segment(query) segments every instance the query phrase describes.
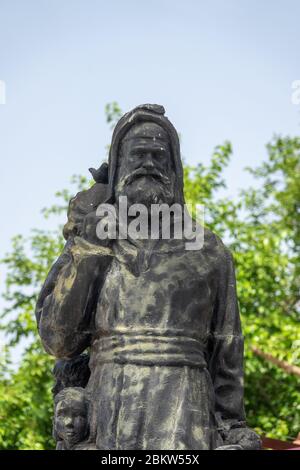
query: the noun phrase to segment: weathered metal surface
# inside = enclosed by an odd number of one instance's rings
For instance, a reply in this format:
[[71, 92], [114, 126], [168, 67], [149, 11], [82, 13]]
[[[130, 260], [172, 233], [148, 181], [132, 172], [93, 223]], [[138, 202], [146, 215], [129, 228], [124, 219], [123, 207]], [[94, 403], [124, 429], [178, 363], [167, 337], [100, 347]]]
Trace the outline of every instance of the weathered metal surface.
[[[120, 194], [128, 195], [130, 201], [150, 203], [154, 201], [183, 204], [183, 177], [178, 137], [174, 128], [164, 115], [164, 109], [156, 105], [143, 105], [125, 115], [117, 125], [113, 135], [108, 171], [108, 185], [104, 170], [94, 171], [97, 182], [90, 190], [80, 193], [71, 201], [64, 233], [67, 241], [64, 251], [50, 272], [38, 300], [37, 315], [39, 330], [45, 349], [60, 360], [55, 371], [57, 383], [55, 431], [60, 449], [76, 448], [95, 449], [215, 449], [221, 446], [235, 446], [242, 449], [260, 448], [259, 437], [246, 426], [243, 401], [243, 339], [236, 295], [235, 275], [232, 256], [219, 237], [205, 229], [203, 248], [187, 252], [184, 239], [132, 240], [98, 241], [96, 234], [96, 206], [103, 201], [114, 203]], [[132, 151], [137, 142], [147, 150], [143, 158], [134, 158]], [[163, 141], [164, 159], [154, 159], [157, 141]], [[90, 356], [89, 364], [78, 356], [88, 348]], [[143, 168], [143, 178], [128, 177]], [[69, 432], [64, 424], [63, 413], [68, 416]], [[83, 423], [82, 410], [86, 410], [86, 429]], [[77, 426], [75, 409], [81, 417]]]

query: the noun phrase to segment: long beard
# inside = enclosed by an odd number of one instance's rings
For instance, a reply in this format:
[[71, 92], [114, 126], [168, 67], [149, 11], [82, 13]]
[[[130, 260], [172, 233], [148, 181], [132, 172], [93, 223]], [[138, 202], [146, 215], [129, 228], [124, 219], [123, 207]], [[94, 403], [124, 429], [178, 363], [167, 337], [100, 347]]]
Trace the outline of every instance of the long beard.
[[122, 196], [127, 196], [128, 205], [137, 204], [144, 204], [149, 210], [152, 204], [161, 204], [163, 203], [171, 205], [174, 201], [174, 181], [166, 176], [161, 174], [148, 174], [139, 170], [135, 173], [124, 177], [120, 181], [117, 187], [116, 194], [117, 197]]

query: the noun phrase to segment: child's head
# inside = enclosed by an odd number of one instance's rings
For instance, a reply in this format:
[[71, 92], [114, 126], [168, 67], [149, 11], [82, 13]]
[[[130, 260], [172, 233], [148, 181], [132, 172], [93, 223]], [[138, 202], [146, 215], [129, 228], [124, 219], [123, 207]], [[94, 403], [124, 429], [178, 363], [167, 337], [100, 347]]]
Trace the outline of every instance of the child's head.
[[71, 447], [85, 439], [88, 432], [88, 419], [87, 415], [88, 411], [88, 403], [86, 398], [84, 389], [79, 387], [67, 387], [58, 393], [55, 397], [55, 411], [54, 426], [57, 439], [63, 440], [67, 447]]

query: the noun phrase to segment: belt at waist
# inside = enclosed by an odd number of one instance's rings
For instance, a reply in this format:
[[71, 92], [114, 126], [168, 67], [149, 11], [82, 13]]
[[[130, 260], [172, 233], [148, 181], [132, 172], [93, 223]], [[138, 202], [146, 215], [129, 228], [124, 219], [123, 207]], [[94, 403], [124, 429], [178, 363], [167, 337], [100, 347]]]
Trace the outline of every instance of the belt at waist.
[[197, 339], [184, 336], [167, 336], [156, 334], [154, 335], [140, 334], [119, 333], [106, 336], [101, 336], [93, 342], [91, 353], [91, 361], [90, 366], [93, 367], [105, 363], [109, 363], [147, 365], [183, 366], [206, 367], [206, 363], [203, 352], [204, 348], [202, 341]]

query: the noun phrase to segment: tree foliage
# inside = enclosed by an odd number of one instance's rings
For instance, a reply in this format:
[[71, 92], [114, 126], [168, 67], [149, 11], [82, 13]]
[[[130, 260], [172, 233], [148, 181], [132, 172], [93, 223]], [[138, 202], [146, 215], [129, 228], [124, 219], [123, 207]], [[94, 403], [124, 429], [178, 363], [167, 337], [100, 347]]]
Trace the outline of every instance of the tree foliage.
[[[276, 135], [267, 146], [267, 160], [257, 169], [248, 169], [256, 181], [255, 187], [242, 190], [236, 200], [219, 196], [219, 190], [227, 187], [223, 171], [230, 162], [232, 151], [230, 142], [216, 147], [207, 166], [200, 163], [194, 167], [185, 165], [185, 194], [187, 202], [201, 203], [205, 205], [205, 219], [207, 226], [220, 235], [231, 249], [235, 257], [239, 301], [245, 340], [245, 400], [249, 425], [261, 433], [273, 437], [288, 439], [295, 437], [300, 429], [300, 405], [299, 378], [289, 374], [253, 353], [254, 346], [294, 365], [300, 365], [299, 286], [299, 213], [300, 189], [297, 180], [300, 164], [300, 138], [280, 137]], [[18, 235], [12, 240], [11, 251], [1, 260], [6, 269], [5, 294], [6, 307], [2, 314], [1, 329], [5, 332], [7, 341], [0, 358], [0, 449], [50, 449], [54, 444], [51, 436], [52, 402], [51, 392], [53, 359], [43, 351], [36, 329], [34, 310], [37, 295], [50, 267], [62, 249], [63, 243], [60, 224], [55, 231], [33, 230], [29, 236]], [[70, 190], [64, 190], [56, 194], [58, 202], [51, 207], [43, 210], [44, 217], [50, 217], [65, 214], [68, 201], [75, 191], [91, 184], [85, 177], [75, 177]], [[107, 121], [112, 127], [121, 112], [116, 102], [106, 106]], [[11, 358], [20, 343], [25, 349], [18, 369], [11, 367]]]

